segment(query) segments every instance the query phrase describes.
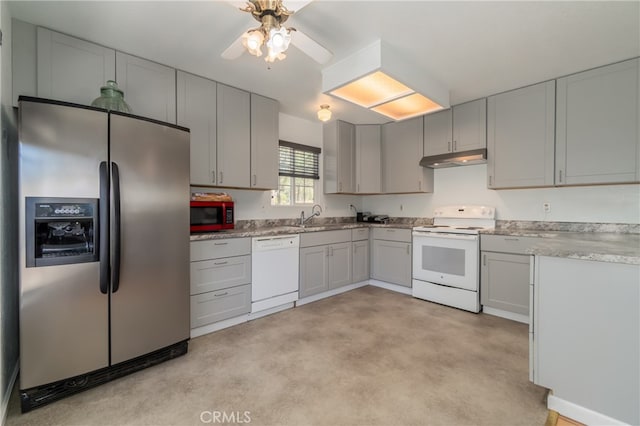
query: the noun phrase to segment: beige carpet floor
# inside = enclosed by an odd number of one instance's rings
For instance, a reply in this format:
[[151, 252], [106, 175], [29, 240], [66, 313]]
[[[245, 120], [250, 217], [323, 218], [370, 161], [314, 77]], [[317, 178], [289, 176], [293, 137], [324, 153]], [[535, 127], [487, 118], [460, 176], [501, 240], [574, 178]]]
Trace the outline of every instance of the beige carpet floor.
[[528, 382], [528, 329], [526, 325], [484, 314], [474, 314], [420, 300], [368, 285], [362, 288], [191, 340], [187, 355], [20, 415], [17, 391], [12, 395], [6, 425], [194, 425], [226, 423], [263, 425], [544, 425], [547, 414], [544, 402], [545, 390]]

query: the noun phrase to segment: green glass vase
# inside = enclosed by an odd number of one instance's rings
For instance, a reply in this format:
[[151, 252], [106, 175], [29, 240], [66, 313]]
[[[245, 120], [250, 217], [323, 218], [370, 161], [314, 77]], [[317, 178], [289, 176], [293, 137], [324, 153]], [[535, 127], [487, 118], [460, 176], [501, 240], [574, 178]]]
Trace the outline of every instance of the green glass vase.
[[131, 109], [125, 101], [123, 91], [119, 89], [116, 82], [112, 80], [108, 80], [105, 86], [100, 87], [100, 96], [93, 101], [91, 105], [92, 106], [109, 110], [131, 113]]

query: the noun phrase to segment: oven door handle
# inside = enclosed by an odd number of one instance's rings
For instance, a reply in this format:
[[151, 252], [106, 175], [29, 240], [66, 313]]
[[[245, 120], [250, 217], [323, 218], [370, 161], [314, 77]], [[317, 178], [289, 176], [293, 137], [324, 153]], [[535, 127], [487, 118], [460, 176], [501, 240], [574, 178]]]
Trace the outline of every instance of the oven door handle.
[[414, 237], [427, 238], [453, 239], [462, 240], [466, 240], [473, 241], [478, 239], [478, 235], [472, 234], [467, 234], [445, 233], [437, 233], [414, 231], [412, 234]]

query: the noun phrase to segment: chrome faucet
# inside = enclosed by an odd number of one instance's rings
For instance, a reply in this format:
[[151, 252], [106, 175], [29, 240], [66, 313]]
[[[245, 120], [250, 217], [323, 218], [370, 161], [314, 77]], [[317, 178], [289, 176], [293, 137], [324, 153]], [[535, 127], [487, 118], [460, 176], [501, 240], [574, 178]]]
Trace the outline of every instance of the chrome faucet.
[[[304, 226], [305, 225], [307, 221], [311, 220], [314, 216], [320, 216], [321, 211], [322, 213], [322, 207], [318, 204], [314, 204], [311, 211], [311, 216], [305, 218], [304, 211], [301, 211], [300, 220], [300, 226]], [[315, 210], [316, 206], [320, 210], [318, 211]]]

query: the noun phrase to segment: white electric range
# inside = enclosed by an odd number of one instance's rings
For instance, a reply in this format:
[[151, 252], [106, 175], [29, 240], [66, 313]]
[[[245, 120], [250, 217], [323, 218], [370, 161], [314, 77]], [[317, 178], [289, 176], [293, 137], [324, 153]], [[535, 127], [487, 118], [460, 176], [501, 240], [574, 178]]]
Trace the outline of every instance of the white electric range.
[[479, 288], [479, 260], [480, 256], [479, 237], [480, 230], [495, 229], [495, 207], [467, 205], [463, 206], [445, 206], [434, 209], [434, 225], [413, 228], [413, 269], [412, 292], [414, 297], [439, 303], [477, 313], [480, 309]]

